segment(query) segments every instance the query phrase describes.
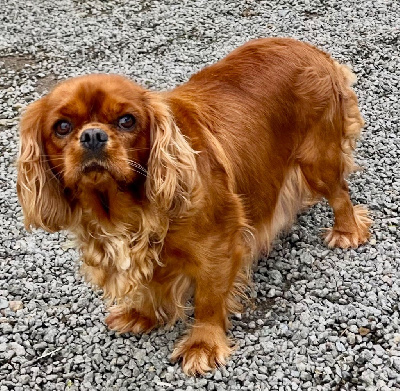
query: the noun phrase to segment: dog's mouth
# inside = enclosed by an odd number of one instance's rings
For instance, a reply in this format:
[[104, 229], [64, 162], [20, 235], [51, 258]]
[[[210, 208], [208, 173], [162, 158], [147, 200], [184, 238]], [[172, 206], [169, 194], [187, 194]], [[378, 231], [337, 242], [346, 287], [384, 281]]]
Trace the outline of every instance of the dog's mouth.
[[104, 163], [100, 161], [91, 161], [82, 165], [82, 173], [85, 175], [93, 172], [102, 173], [108, 170], [108, 168], [105, 163]]
[[[125, 189], [134, 183], [138, 186], [147, 177], [147, 170], [141, 165], [137, 163], [133, 166], [134, 170], [130, 170], [123, 166], [117, 158], [116, 162], [109, 158], [91, 158], [81, 160], [80, 168], [76, 168], [74, 181], [69, 182], [78, 185], [88, 186], [92, 188], [101, 189], [106, 189], [112, 181], [116, 183], [119, 189]], [[135, 172], [137, 176], [129, 176], [131, 171]]]
[[111, 169], [107, 163], [99, 160], [92, 160], [83, 163], [81, 169], [82, 180], [87, 184], [95, 185], [97, 186], [104, 182], [109, 180], [113, 177]]

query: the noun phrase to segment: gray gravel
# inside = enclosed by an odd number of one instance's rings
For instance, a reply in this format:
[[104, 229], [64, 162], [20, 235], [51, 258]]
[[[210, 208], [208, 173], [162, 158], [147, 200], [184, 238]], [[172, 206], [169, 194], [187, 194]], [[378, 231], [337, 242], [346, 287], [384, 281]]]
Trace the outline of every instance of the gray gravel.
[[[174, 1], [86, 1], [0, 0], [0, 118], [0, 390], [195, 390], [400, 390], [400, 330], [399, 326], [400, 222], [399, 56], [400, 4], [397, 0], [319, 0], [220, 1], [208, 0]], [[240, 345], [226, 367], [202, 378], [186, 378], [178, 365], [168, 363], [174, 341], [185, 329], [181, 323], [171, 330], [159, 330], [144, 336], [117, 336], [104, 326], [104, 307], [98, 292], [93, 292], [77, 274], [77, 253], [69, 248], [65, 234], [25, 233], [16, 194], [14, 161], [17, 153], [17, 119], [21, 109], [47, 91], [57, 80], [80, 74], [99, 71], [122, 73], [151, 88], [163, 89], [173, 87], [207, 64], [213, 62], [249, 39], [262, 36], [291, 36], [316, 44], [334, 55], [339, 61], [351, 64], [358, 76], [357, 91], [362, 112], [368, 124], [358, 148], [358, 163], [366, 169], [354, 175], [351, 181], [352, 196], [355, 202], [369, 205], [375, 221], [371, 243], [356, 250], [328, 250], [321, 241], [320, 228], [332, 225], [332, 213], [326, 204], [319, 205], [300, 217], [293, 229], [278, 240], [271, 254], [261, 260], [255, 274], [254, 308], [233, 319], [232, 335]]]

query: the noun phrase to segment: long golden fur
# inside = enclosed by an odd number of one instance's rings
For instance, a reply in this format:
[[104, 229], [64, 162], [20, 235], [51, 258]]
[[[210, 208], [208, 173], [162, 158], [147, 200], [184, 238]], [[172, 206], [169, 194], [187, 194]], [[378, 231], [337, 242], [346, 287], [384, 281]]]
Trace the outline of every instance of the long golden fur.
[[299, 210], [325, 196], [333, 209], [336, 223], [326, 234], [327, 246], [354, 247], [367, 241], [370, 222], [365, 208], [351, 205], [346, 179], [354, 167], [352, 153], [363, 123], [351, 85], [355, 78], [350, 71], [313, 46], [290, 39], [271, 38], [252, 41], [237, 49], [220, 61], [196, 74], [186, 83], [166, 93], [151, 92], [120, 76], [112, 75], [88, 75], [61, 82], [51, 93], [29, 106], [21, 122], [21, 146], [18, 164], [18, 196], [24, 211], [26, 228], [39, 227], [51, 232], [65, 229], [75, 233], [83, 259], [82, 271], [88, 281], [103, 289], [110, 311], [105, 323], [112, 329], [121, 332], [144, 332], [184, 317], [187, 300], [194, 294], [195, 324], [178, 344], [172, 356], [173, 360], [182, 359], [184, 372], [191, 374], [202, 373], [225, 363], [233, 345], [226, 335], [229, 313], [240, 310], [240, 299], [247, 286], [252, 262], [263, 252], [267, 252], [275, 236], [292, 222]]

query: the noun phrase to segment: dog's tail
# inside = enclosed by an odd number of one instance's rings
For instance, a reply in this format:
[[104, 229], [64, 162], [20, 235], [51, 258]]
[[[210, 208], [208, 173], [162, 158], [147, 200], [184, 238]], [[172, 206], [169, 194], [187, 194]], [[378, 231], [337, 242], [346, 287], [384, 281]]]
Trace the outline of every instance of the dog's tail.
[[344, 171], [346, 176], [352, 172], [357, 170], [360, 168], [354, 163], [353, 152], [356, 146], [356, 140], [360, 137], [361, 131], [365, 124], [358, 107], [358, 102], [357, 97], [352, 87], [357, 79], [355, 75], [348, 66], [335, 62], [340, 82], [340, 90], [343, 118], [343, 124], [342, 147], [344, 157], [345, 165]]

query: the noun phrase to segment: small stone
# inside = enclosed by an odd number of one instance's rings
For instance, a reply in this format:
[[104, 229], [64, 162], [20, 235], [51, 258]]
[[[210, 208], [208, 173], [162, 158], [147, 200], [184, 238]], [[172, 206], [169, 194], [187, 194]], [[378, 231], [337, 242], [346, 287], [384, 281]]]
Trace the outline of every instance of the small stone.
[[394, 357], [392, 358], [393, 362], [393, 366], [400, 374], [400, 357]]
[[340, 341], [336, 341], [336, 348], [339, 352], [343, 352], [346, 351], [345, 346]]
[[281, 272], [278, 270], [270, 270], [268, 274], [269, 277], [273, 280], [274, 284], [281, 284], [283, 280], [283, 278]]
[[374, 356], [370, 362], [372, 364], [376, 366], [382, 365], [383, 361], [381, 358], [375, 356], [375, 358]]
[[352, 333], [357, 334], [358, 332], [358, 327], [356, 325], [352, 325], [347, 329]]
[[386, 353], [386, 352], [382, 347], [381, 345], [374, 345], [374, 347], [373, 347], [377, 356], [380, 357], [384, 356]]
[[75, 356], [74, 360], [75, 364], [81, 364], [85, 362], [85, 360], [83, 356], [82, 355], [78, 355], [76, 356]]
[[7, 299], [3, 297], [0, 297], [0, 309], [3, 309], [8, 308], [9, 304]]
[[38, 343], [33, 345], [33, 348], [36, 350], [42, 350], [46, 348], [47, 347], [47, 343], [45, 342], [40, 342]]
[[26, 374], [19, 376], [19, 379], [21, 383], [21, 384], [25, 385], [29, 383], [30, 381], [30, 375]]
[[278, 380], [282, 380], [285, 376], [285, 375], [282, 371], [278, 369], [275, 374], [275, 376]]
[[134, 358], [138, 360], [143, 360], [145, 359], [146, 355], [147, 354], [145, 349], [136, 349], [134, 354], [133, 355]]
[[288, 14], [289, 10], [288, 10], [284, 9], [286, 10], [278, 10], [278, 14], [279, 16], [284, 18]]
[[307, 372], [301, 372], [300, 377], [300, 379], [306, 381], [310, 381], [312, 378], [311, 374]]
[[354, 333], [350, 332], [348, 332], [347, 335], [347, 340], [350, 345], [354, 345], [356, 341], [356, 338]]
[[9, 360], [16, 355], [16, 352], [13, 350], [8, 350], [3, 353], [3, 356], [5, 360]]
[[314, 261], [314, 257], [308, 252], [302, 252], [299, 257], [301, 262], [307, 265], [312, 265]]
[[371, 330], [365, 327], [360, 327], [358, 330], [358, 331], [361, 336], [365, 336], [370, 333]]
[[55, 339], [58, 333], [58, 330], [53, 328], [49, 328], [43, 338], [44, 341], [50, 343], [54, 343], [55, 341]]
[[374, 372], [368, 369], [364, 371], [363, 371], [361, 375], [361, 380], [362, 380], [368, 385], [373, 385], [374, 379], [375, 377]]
[[298, 242], [300, 238], [299, 237], [298, 235], [294, 233], [295, 234], [292, 234], [291, 238], [292, 242]]
[[174, 374], [172, 373], [166, 373], [165, 378], [166, 381], [169, 382], [173, 381], [174, 377]]
[[15, 312], [23, 308], [23, 304], [22, 301], [10, 301], [9, 304], [10, 309], [14, 312]]
[[273, 351], [274, 347], [274, 343], [271, 341], [267, 341], [265, 342], [261, 342], [261, 345], [263, 349], [266, 353]]
[[9, 348], [15, 352], [17, 356], [21, 356], [25, 355], [25, 348], [21, 345], [15, 342], [10, 342], [9, 344]]

